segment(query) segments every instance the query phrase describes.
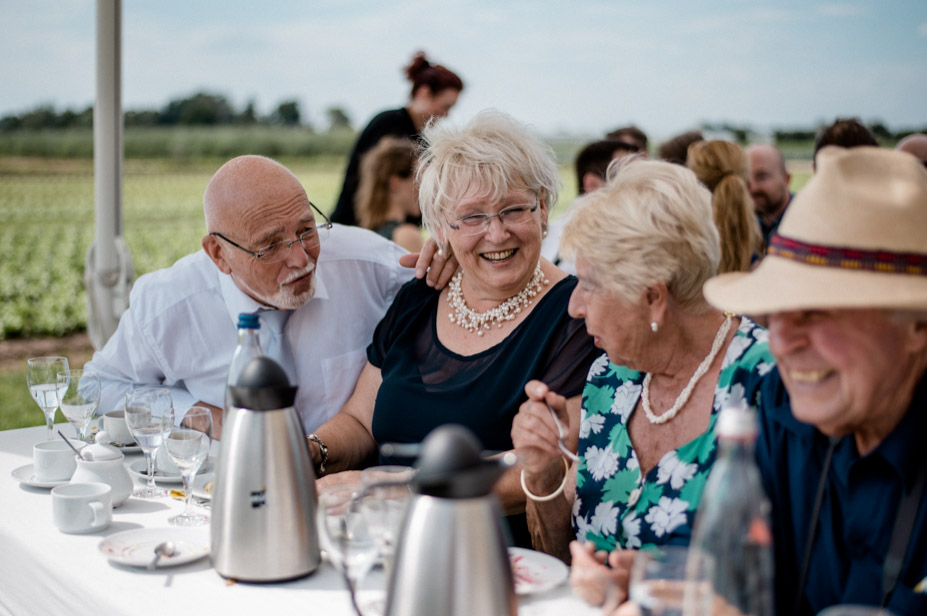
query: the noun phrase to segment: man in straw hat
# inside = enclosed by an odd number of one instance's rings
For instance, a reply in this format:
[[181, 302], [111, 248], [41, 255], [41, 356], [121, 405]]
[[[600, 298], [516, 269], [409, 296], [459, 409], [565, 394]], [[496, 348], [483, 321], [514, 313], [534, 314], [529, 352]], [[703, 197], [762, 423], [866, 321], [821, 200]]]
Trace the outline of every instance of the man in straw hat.
[[765, 259], [754, 272], [721, 275], [705, 284], [705, 297], [717, 307], [734, 312], [767, 316], [770, 348], [779, 363], [765, 390], [757, 455], [767, 492], [773, 503], [778, 614], [813, 614], [834, 603], [885, 605], [895, 614], [927, 614], [927, 496], [923, 496], [927, 471], [927, 171], [915, 158], [900, 152], [864, 147], [851, 150], [828, 148], [819, 152], [817, 172], [787, 211]]

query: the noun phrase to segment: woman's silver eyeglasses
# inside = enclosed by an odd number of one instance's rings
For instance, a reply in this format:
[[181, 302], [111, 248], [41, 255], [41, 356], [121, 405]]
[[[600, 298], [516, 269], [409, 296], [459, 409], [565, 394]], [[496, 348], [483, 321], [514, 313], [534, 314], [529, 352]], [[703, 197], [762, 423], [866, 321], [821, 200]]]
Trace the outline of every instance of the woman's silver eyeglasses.
[[250, 250], [231, 240], [218, 232], [213, 232], [209, 234], [220, 238], [235, 247], [264, 263], [274, 263], [284, 260], [288, 256], [293, 245], [298, 243], [305, 249], [313, 248], [327, 238], [329, 232], [333, 225], [325, 214], [320, 211], [315, 205], [310, 202], [310, 206], [324, 219], [324, 223], [318, 223], [301, 231], [295, 240], [286, 240], [274, 243], [256, 251]]
[[487, 230], [492, 219], [497, 218], [505, 226], [513, 226], [523, 224], [529, 221], [532, 214], [539, 208], [539, 202], [536, 200], [534, 205], [525, 204], [508, 207], [494, 215], [480, 214], [473, 214], [456, 219], [456, 225], [445, 219], [449, 227], [455, 231], [459, 231], [465, 236], [473, 236], [482, 234]]

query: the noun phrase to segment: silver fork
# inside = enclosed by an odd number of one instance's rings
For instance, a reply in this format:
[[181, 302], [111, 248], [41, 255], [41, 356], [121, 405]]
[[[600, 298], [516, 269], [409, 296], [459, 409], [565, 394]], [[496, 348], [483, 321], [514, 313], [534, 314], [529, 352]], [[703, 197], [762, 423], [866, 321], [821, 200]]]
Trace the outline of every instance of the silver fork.
[[557, 428], [559, 436], [558, 441], [558, 445], [563, 454], [573, 461], [578, 463], [579, 459], [576, 453], [571, 452], [566, 445], [564, 440], [567, 435], [567, 431], [562, 424], [553, 408], [548, 403], [547, 405], [553, 420]]

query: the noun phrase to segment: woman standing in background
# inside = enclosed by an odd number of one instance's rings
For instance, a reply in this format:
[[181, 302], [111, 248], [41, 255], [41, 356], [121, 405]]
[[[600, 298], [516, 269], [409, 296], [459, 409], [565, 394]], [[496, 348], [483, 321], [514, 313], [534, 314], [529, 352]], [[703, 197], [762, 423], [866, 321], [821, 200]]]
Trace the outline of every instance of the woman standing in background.
[[446, 116], [457, 101], [458, 97], [464, 86], [459, 76], [443, 66], [430, 64], [424, 52], [418, 51], [404, 71], [412, 86], [410, 99], [405, 107], [381, 112], [373, 118], [360, 135], [350, 155], [341, 193], [331, 218], [334, 223], [357, 225], [354, 208], [355, 196], [359, 182], [360, 158], [385, 136], [394, 136], [417, 140], [421, 131], [429, 120]]

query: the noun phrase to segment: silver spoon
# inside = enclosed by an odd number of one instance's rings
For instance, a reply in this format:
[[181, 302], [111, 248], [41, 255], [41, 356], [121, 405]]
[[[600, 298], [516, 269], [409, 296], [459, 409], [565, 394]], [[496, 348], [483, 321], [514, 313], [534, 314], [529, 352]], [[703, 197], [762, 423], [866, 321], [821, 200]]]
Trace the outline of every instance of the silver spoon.
[[175, 544], [171, 541], [166, 541], [157, 545], [154, 549], [155, 556], [149, 564], [147, 568], [153, 571], [156, 567], [158, 562], [162, 557], [169, 558], [176, 554]]
[[564, 440], [567, 435], [567, 431], [560, 421], [554, 409], [548, 404], [547, 405], [553, 420], [557, 428], [559, 436], [558, 443], [559, 448], [566, 457], [575, 462], [580, 461], [577, 455], [568, 449]]
[[80, 459], [85, 460], [85, 459], [80, 450], [79, 451], [59, 429], [57, 432], [59, 435], [77, 455]]

